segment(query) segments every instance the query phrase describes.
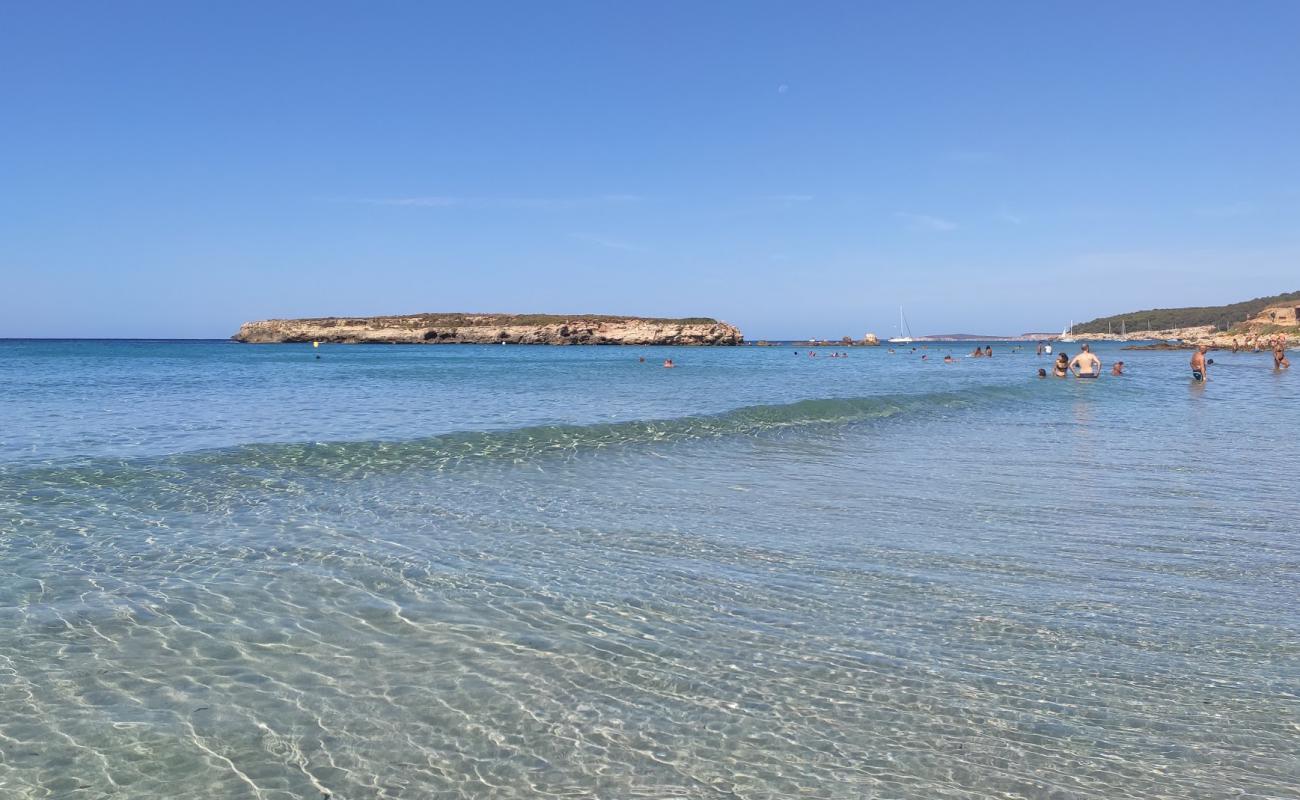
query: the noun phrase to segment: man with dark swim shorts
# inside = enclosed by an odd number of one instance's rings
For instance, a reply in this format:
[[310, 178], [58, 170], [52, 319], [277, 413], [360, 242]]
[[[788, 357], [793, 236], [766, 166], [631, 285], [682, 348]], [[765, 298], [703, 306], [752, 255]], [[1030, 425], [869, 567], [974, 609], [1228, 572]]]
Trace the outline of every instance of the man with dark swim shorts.
[[1089, 344], [1083, 343], [1081, 347], [1081, 352], [1069, 363], [1069, 367], [1076, 377], [1085, 378], [1097, 378], [1100, 374], [1102, 364], [1095, 354], [1091, 353]]
[[1193, 354], [1190, 364], [1193, 379], [1197, 382], [1205, 382], [1206, 379], [1207, 367], [1205, 355], [1208, 350], [1208, 345], [1200, 345]]

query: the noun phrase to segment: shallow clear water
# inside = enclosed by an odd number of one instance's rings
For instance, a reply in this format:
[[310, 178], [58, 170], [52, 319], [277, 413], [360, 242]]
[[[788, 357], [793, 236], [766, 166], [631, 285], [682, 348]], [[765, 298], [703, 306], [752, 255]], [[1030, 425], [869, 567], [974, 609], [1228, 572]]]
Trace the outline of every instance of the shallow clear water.
[[1273, 373], [1266, 355], [1217, 353], [1209, 386], [1188, 384], [1185, 353], [1101, 352], [1128, 361], [1130, 375], [1085, 383], [1032, 377], [1048, 361], [997, 343], [991, 361], [857, 349], [846, 359], [796, 357], [792, 348], [684, 349], [477, 347], [333, 347], [241, 346], [224, 343], [0, 342], [0, 797], [844, 797], [938, 798], [1293, 797], [1300, 782], [1300, 501], [1296, 493], [1299, 374]]

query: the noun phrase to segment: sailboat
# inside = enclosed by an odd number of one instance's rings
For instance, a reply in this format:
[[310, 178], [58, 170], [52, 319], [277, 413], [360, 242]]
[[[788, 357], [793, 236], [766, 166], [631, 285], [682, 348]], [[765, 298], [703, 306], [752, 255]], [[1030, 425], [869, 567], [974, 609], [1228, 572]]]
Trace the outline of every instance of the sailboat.
[[[911, 333], [910, 328], [904, 315], [902, 306], [900, 306], [899, 313], [900, 315], [899, 336], [888, 339], [888, 343], [900, 344], [911, 343], [915, 341]], [[905, 331], [907, 335], [903, 335]]]
[[1073, 321], [1071, 321], [1068, 327], [1063, 330], [1061, 336], [1057, 338], [1059, 342], [1071, 343], [1076, 341], [1072, 333], [1073, 325]]

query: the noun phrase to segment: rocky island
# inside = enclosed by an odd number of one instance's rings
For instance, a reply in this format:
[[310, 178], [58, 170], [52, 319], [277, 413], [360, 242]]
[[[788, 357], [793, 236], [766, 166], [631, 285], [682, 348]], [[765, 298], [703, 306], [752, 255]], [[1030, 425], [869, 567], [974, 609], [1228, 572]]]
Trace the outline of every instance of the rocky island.
[[398, 316], [277, 319], [244, 323], [231, 339], [245, 343], [284, 343], [316, 341], [330, 343], [474, 344], [627, 345], [738, 345], [743, 343], [743, 334], [735, 326], [709, 318], [651, 318], [597, 315], [534, 315], [428, 313]]

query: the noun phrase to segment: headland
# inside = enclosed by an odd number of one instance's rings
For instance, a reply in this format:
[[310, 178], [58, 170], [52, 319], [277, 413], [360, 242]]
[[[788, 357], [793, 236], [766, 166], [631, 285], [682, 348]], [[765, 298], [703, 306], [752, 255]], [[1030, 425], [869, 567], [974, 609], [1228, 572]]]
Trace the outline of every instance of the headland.
[[425, 313], [412, 315], [363, 317], [336, 317], [264, 320], [244, 323], [231, 339], [244, 343], [287, 343], [300, 342], [406, 344], [501, 344], [592, 345], [676, 345], [723, 346], [743, 344], [743, 334], [735, 326], [710, 318], [654, 318], [601, 315], [578, 315]]
[[1234, 303], [1225, 306], [1153, 309], [1100, 318], [1073, 327], [1073, 338], [1080, 341], [1159, 342], [1154, 345], [1135, 345], [1146, 349], [1183, 349], [1204, 345], [1215, 348], [1245, 347], [1250, 348], [1279, 337], [1292, 346], [1300, 342], [1300, 291]]

